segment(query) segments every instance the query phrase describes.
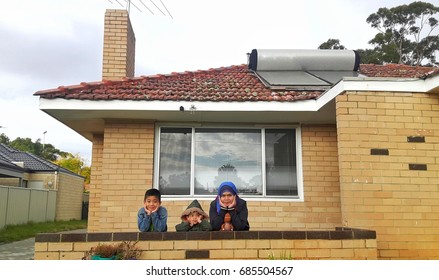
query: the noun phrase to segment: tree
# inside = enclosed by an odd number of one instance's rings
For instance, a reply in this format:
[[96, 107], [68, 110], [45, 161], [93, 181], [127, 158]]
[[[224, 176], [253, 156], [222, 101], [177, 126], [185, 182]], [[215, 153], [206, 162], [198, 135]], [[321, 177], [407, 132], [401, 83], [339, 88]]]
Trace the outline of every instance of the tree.
[[345, 50], [346, 48], [342, 45], [340, 44], [340, 40], [338, 39], [328, 39], [327, 41], [321, 44], [318, 48], [319, 49], [326, 49], [341, 50]]
[[3, 133], [1, 134], [0, 135], [0, 143], [4, 144], [9, 145], [10, 141], [9, 137], [8, 137]]
[[391, 8], [380, 8], [377, 12], [369, 15], [366, 20], [371, 26], [379, 31], [369, 43], [375, 46], [374, 50], [383, 63], [402, 63], [410, 65], [421, 65], [422, 62], [432, 65], [438, 65], [436, 57], [439, 47], [439, 37], [435, 29], [439, 26], [437, 16], [439, 12], [439, 8], [430, 3], [418, 1], [407, 5], [402, 5]]
[[59, 159], [54, 162], [56, 164], [73, 172], [77, 174], [85, 177], [85, 182], [88, 183], [90, 182], [90, 177], [91, 171], [90, 167], [89, 167], [85, 165], [85, 162], [77, 153], [74, 157], [72, 154], [68, 153], [69, 154], [64, 155]]
[[37, 139], [35, 143], [33, 142], [31, 138], [21, 138], [19, 137], [9, 143], [9, 146], [15, 149], [22, 151], [31, 153], [35, 155], [43, 158], [50, 161], [55, 161], [59, 157], [63, 156], [67, 156], [69, 153], [61, 151], [50, 144], [41, 144], [41, 140]]

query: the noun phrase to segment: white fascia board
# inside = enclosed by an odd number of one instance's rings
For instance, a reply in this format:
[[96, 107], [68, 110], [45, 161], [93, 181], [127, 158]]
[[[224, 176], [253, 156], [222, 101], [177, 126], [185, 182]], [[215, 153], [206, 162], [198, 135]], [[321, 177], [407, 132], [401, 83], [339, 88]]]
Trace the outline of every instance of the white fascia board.
[[426, 93], [433, 90], [439, 86], [439, 75], [435, 75], [426, 79], [412, 78], [370, 78], [366, 77], [348, 78], [343, 78], [344, 90], [361, 91], [384, 91], [403, 92]]
[[253, 102], [203, 102], [195, 101], [191, 102], [187, 101], [134, 101], [126, 100], [122, 101], [118, 100], [106, 101], [75, 100], [57, 99], [46, 99], [40, 98], [39, 106], [40, 110], [103, 110], [121, 111], [123, 110], [156, 111], [178, 111], [181, 105], [186, 111], [190, 111], [192, 106], [196, 111], [215, 112], [261, 112], [265, 111], [282, 112], [307, 111], [316, 111], [316, 100], [306, 100], [294, 102], [265, 102], [261, 101]]
[[393, 92], [404, 92], [423, 93], [427, 93], [438, 87], [439, 87], [439, 75], [427, 79], [409, 78], [384, 78], [362, 77], [346, 77], [330, 89], [321, 95], [317, 100], [317, 106], [319, 110], [322, 107], [327, 103], [338, 95], [345, 91], [370, 91]]

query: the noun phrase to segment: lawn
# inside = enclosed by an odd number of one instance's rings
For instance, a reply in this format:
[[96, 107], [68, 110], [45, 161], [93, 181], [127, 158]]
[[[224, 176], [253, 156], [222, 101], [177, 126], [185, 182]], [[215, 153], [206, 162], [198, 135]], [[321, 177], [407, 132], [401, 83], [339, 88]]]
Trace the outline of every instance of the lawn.
[[22, 240], [33, 237], [39, 233], [53, 233], [72, 230], [79, 229], [83, 229], [87, 228], [87, 220], [73, 220], [69, 221], [60, 221], [52, 222], [34, 223], [30, 223], [22, 225], [9, 225], [4, 228], [0, 230], [0, 244], [4, 243], [8, 243], [16, 241]]

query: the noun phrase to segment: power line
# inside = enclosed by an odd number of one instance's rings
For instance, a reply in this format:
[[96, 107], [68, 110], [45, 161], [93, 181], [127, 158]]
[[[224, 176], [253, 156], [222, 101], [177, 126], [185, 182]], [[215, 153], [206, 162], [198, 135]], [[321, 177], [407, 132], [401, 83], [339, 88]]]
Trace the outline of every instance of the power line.
[[[106, 0], [112, 4], [116, 4], [113, 2], [116, 1], [120, 6], [124, 8], [130, 13], [130, 6], [133, 5], [138, 11], [143, 12], [141, 8], [134, 3], [134, 1], [130, 0], [124, 0], [126, 4], [125, 6], [119, 1], [121, 0]], [[141, 3], [153, 16], [154, 14], [153, 10], [148, 7], [142, 0], [139, 0], [140, 4]], [[173, 19], [173, 17], [166, 6], [163, 2], [162, 0], [159, 0], [161, 4], [166, 11], [169, 16]], [[165, 14], [160, 8], [153, 0], [149, 0], [155, 7], [158, 10], [165, 16], [166, 16], [166, 12]]]
[[166, 16], [165, 12], [164, 14], [163, 12], [152, 0], [148, 0], [153, 4], [154, 4], [154, 5], [162, 14]]
[[130, 12], [129, 9], [129, 8], [132, 4], [138, 11], [142, 12], [142, 10], [137, 6], [132, 2], [134, 1], [126, 0], [124, 1], [127, 3], [128, 7], [128, 13]]
[[125, 7], [118, 1], [120, 0], [115, 0], [120, 6]]
[[154, 14], [145, 4], [145, 2], [144, 4], [142, 0], [139, 0], [143, 5], [144, 6], [152, 13], [150, 14]]
[[163, 0], [160, 0], [161, 3], [168, 13], [172, 19], [173, 19], [173, 18], [169, 11], [165, 5], [162, 1]]

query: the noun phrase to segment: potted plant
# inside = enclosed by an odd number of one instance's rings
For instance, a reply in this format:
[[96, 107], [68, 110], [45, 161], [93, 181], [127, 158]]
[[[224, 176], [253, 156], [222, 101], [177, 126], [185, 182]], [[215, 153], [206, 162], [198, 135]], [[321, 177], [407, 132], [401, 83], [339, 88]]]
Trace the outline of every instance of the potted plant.
[[113, 244], [99, 244], [96, 246], [91, 248], [87, 253], [85, 257], [85, 259], [98, 260], [113, 260], [117, 258], [118, 252], [118, 246], [117, 246]]
[[124, 241], [120, 243], [119, 242], [118, 249], [117, 259], [124, 260], [134, 260], [139, 258], [142, 253], [142, 251], [136, 247], [136, 245], [138, 241], [134, 242], [130, 241]]
[[98, 244], [97, 246], [93, 247], [87, 252], [83, 259], [90, 260], [88, 259], [95, 260], [129, 260], [136, 259], [140, 256], [142, 252], [136, 246], [138, 241], [134, 242], [130, 241], [124, 241], [117, 244]]

